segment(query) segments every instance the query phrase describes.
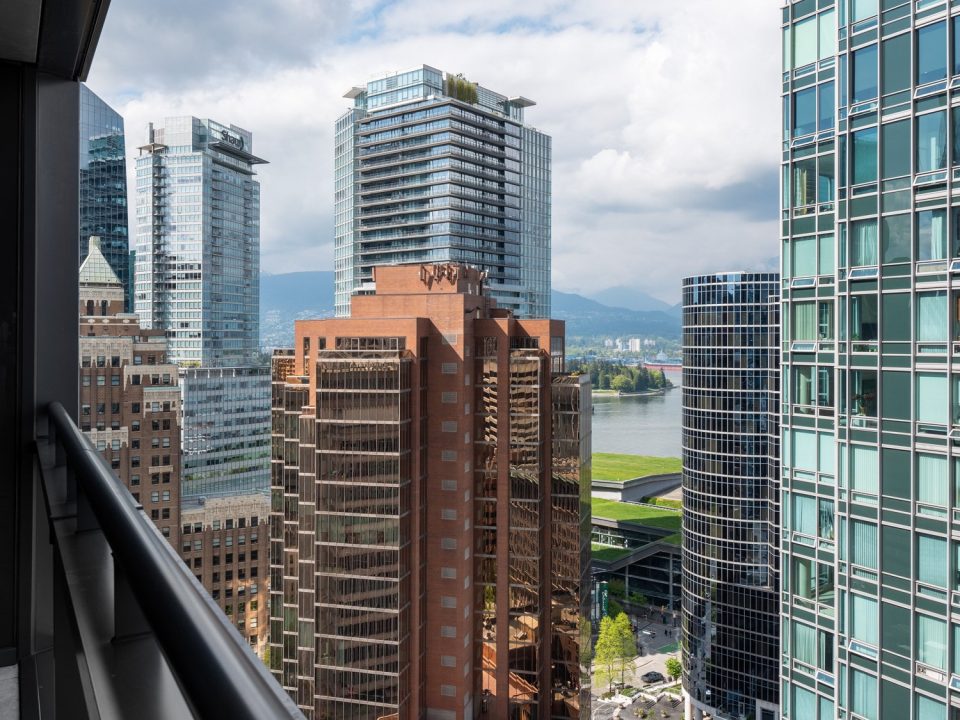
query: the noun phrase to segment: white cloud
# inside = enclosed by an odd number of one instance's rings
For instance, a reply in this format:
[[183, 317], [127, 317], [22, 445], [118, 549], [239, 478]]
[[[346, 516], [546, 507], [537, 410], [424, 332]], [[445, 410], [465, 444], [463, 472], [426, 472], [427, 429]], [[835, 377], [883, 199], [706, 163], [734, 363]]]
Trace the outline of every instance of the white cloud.
[[342, 92], [378, 73], [427, 63], [468, 77], [501, 92], [533, 97], [539, 104], [527, 111], [527, 121], [554, 137], [554, 285], [559, 289], [588, 292], [628, 282], [669, 301], [677, 300], [681, 275], [765, 264], [777, 251], [776, 169], [779, 155], [779, 5], [771, 0], [684, 0], [526, 0], [486, 0], [325, 3], [298, 0], [296, 5], [275, 1], [240, 10], [225, 24], [210, 12], [175, 42], [143, 33], [127, 38], [133, 26], [163, 23], [156, 3], [114, 4], [89, 84], [127, 118], [129, 150], [140, 144], [145, 122], [177, 114], [208, 116], [252, 130], [255, 152], [272, 162], [261, 169], [263, 268], [275, 272], [332, 266], [333, 122], [348, 106]]

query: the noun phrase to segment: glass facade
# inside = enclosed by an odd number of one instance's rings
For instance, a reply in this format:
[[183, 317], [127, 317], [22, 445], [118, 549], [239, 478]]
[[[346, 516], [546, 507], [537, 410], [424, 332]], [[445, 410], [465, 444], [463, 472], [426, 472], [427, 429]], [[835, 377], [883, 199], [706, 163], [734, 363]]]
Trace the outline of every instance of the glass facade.
[[[129, 254], [127, 190], [125, 157], [124, 119], [86, 86], [80, 84], [80, 217], [79, 264], [87, 257], [89, 237], [94, 236], [100, 237], [100, 250], [123, 285], [125, 296], [129, 296], [131, 284], [131, 270]], [[132, 306], [127, 303], [126, 310], [132, 313]]]
[[[960, 180], [957, 111], [960, 63], [957, 8], [943, 0], [819, 2], [800, 1], [782, 9], [784, 127], [792, 126], [792, 98], [810, 88], [836, 87], [832, 130], [783, 138], [783, 237], [782, 560], [782, 716], [794, 720], [820, 720], [847, 717], [868, 720], [945, 720], [960, 698], [956, 616], [960, 613], [957, 497], [958, 377], [957, 271], [960, 267], [956, 182]], [[813, 158], [836, 169], [836, 182], [829, 193], [803, 205], [792, 201], [797, 167]], [[798, 56], [794, 49], [803, 26], [818, 24], [823, 44], [815, 57]], [[799, 246], [813, 239], [822, 244], [815, 273], [788, 261]], [[831, 319], [810, 340], [800, 336], [804, 305]]]
[[184, 498], [207, 497], [253, 493], [267, 493], [269, 489], [271, 389], [270, 369], [266, 367], [247, 368], [189, 368], [180, 370], [183, 416], [182, 449], [183, 453], [182, 492]]
[[136, 160], [137, 204], [137, 235], [135, 288], [135, 309], [146, 327], [166, 330], [172, 359], [182, 366], [225, 367], [255, 365], [259, 349], [259, 261], [260, 227], [259, 186], [253, 167], [264, 162], [252, 154], [252, 133], [207, 119], [179, 117], [165, 119], [165, 127], [149, 127], [147, 141]]
[[426, 66], [373, 81], [347, 94], [356, 104], [336, 122], [335, 183], [336, 234], [335, 239], [336, 307], [338, 316], [349, 315], [351, 295], [373, 290], [372, 270], [375, 265], [451, 261], [474, 265], [486, 271], [490, 294], [521, 317], [549, 317], [550, 308], [551, 182], [551, 137], [523, 124], [523, 108], [534, 104], [524, 98], [509, 98], [453, 75]]
[[[774, 273], [732, 273], [686, 278], [683, 282], [683, 525], [682, 647], [684, 666], [683, 687], [699, 717], [706, 711], [713, 717], [767, 717], [778, 708], [778, 654], [779, 617], [777, 551], [778, 495], [777, 481], [778, 315], [779, 276]], [[814, 315], [804, 325], [816, 325]]]

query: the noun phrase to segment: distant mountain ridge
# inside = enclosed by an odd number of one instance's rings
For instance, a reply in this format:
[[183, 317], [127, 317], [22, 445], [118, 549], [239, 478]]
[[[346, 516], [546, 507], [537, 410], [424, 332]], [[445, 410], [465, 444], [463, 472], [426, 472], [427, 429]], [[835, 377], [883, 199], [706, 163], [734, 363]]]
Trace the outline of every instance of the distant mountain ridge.
[[[678, 338], [680, 331], [680, 322], [674, 308], [639, 291], [631, 291], [627, 288], [615, 288], [617, 292], [632, 292], [638, 303], [653, 302], [662, 307], [641, 310], [624, 307], [612, 307], [602, 302], [576, 294], [553, 290], [552, 295], [552, 317], [566, 321], [568, 337], [621, 336], [657, 336], [667, 338]], [[334, 313], [334, 272], [321, 270], [276, 274], [262, 274], [260, 280], [261, 302], [261, 346], [265, 348], [290, 347], [293, 341], [293, 320], [332, 317]]]

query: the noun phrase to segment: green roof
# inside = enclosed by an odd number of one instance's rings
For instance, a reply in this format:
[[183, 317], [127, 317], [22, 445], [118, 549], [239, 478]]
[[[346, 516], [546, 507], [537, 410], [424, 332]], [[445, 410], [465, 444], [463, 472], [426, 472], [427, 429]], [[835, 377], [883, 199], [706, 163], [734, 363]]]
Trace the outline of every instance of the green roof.
[[592, 497], [592, 514], [594, 518], [604, 518], [648, 527], [665, 529], [674, 532], [680, 531], [682, 522], [680, 511], [667, 507], [656, 507], [616, 501]]
[[661, 474], [680, 473], [682, 465], [680, 458], [608, 453], [593, 453], [591, 463], [593, 480], [623, 481], [635, 478]]

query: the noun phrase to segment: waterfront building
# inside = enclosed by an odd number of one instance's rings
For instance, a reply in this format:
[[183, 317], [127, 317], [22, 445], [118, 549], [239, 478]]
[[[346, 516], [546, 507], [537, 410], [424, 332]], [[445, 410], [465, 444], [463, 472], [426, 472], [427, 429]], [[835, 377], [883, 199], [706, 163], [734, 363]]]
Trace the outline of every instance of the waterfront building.
[[777, 564], [779, 320], [778, 303], [779, 276], [775, 273], [734, 272], [690, 277], [683, 279], [683, 559], [682, 622], [683, 686], [688, 719], [701, 720], [706, 712], [713, 718], [753, 717], [759, 720], [774, 720], [778, 715], [779, 681], [779, 609]]
[[147, 141], [136, 160], [137, 190], [137, 227], [135, 307], [145, 327], [166, 330], [171, 358], [182, 367], [243, 367], [257, 364], [259, 347], [260, 187], [253, 168], [265, 161], [253, 155], [252, 133], [236, 126], [193, 117], [166, 117], [163, 126], [148, 126]]
[[88, 253], [79, 271], [79, 298], [80, 328], [79, 348], [80, 402], [79, 425], [147, 514], [175, 549], [178, 544], [180, 485], [180, 398], [177, 367], [166, 358], [166, 342], [162, 331], [141, 328], [136, 315], [123, 313], [125, 292], [121, 281], [100, 249], [98, 237], [88, 239]]
[[351, 317], [296, 322], [294, 349], [274, 353], [271, 545], [270, 668], [309, 718], [589, 718], [589, 670], [580, 667], [580, 655], [589, 655], [590, 625], [585, 620], [590, 561], [589, 474], [590, 454], [590, 378], [564, 374], [564, 325], [560, 320], [518, 320], [487, 295], [484, 275], [476, 269], [454, 264], [376, 267], [376, 294], [352, 296]]
[[424, 65], [408, 71], [388, 74], [345, 93], [355, 104], [337, 120], [335, 128], [335, 248], [336, 315], [348, 316], [352, 294], [373, 292], [373, 267], [387, 264], [453, 262], [471, 264], [486, 271], [489, 291], [501, 307], [511, 309], [519, 317], [549, 317], [551, 284], [551, 138], [524, 123], [524, 110], [536, 104], [525, 97], [503, 95], [461, 77]]
[[960, 211], [956, 206], [960, 120], [955, 89], [960, 71], [960, 24], [954, 7], [944, 2], [789, 3], [783, 9], [783, 269], [784, 273], [783, 540], [783, 715], [792, 718], [849, 718], [915, 720], [955, 718], [960, 697], [960, 624], [956, 623], [960, 586], [957, 446], [960, 398], [957, 272], [960, 268]]
[[85, 85], [80, 83], [79, 161], [80, 171], [80, 203], [79, 264], [87, 258], [89, 237], [98, 237], [100, 250], [125, 290], [125, 312], [133, 312], [133, 306], [128, 303], [132, 280], [129, 252], [127, 183], [126, 179], [124, 122], [122, 117]]

